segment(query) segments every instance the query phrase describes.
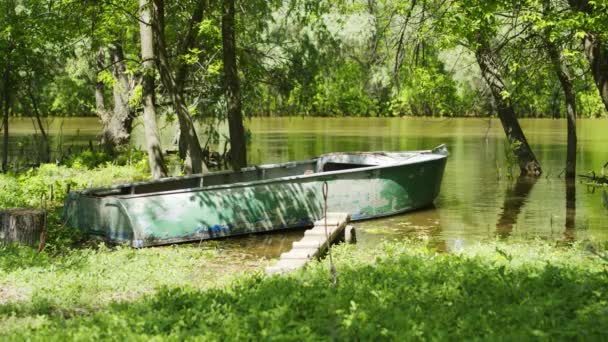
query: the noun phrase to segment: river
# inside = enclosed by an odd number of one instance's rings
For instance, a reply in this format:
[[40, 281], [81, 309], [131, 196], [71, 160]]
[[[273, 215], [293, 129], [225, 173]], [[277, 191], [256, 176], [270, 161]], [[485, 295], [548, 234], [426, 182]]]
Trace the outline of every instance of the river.
[[[517, 180], [518, 168], [510, 164], [505, 156], [505, 137], [498, 119], [455, 118], [441, 119], [415, 118], [294, 118], [256, 118], [248, 120], [246, 125], [251, 132], [249, 148], [249, 163], [260, 164], [306, 159], [328, 152], [345, 151], [402, 150], [429, 149], [440, 144], [447, 144], [450, 153], [440, 195], [432, 208], [393, 217], [357, 223], [359, 245], [366, 246], [374, 245], [385, 239], [416, 238], [427, 239], [441, 250], [454, 250], [468, 244], [489, 239], [541, 239], [564, 243], [589, 240], [596, 242], [608, 242], [608, 208], [606, 190], [591, 188], [577, 180], [574, 189], [575, 201], [566, 199], [566, 183], [561, 175], [565, 165], [566, 137], [566, 120], [538, 119], [523, 119], [521, 123], [530, 143], [544, 170], [543, 176], [535, 182]], [[608, 120], [591, 119], [578, 121], [579, 144], [577, 162], [578, 173], [585, 173], [589, 170], [599, 171], [604, 163], [608, 162]], [[289, 248], [293, 239], [298, 239], [302, 233], [297, 231], [284, 235], [264, 235], [244, 238], [222, 243], [227, 249], [240, 250], [252, 256], [273, 257]], [[55, 141], [55, 150], [59, 141], [83, 146], [99, 132], [99, 122], [94, 118], [57, 118], [52, 121], [49, 127]], [[30, 120], [22, 118], [11, 122], [12, 149], [25, 149], [34, 132]], [[136, 126], [134, 134], [135, 145], [142, 144], [141, 126]], [[168, 127], [162, 141], [167, 145], [174, 130]]]

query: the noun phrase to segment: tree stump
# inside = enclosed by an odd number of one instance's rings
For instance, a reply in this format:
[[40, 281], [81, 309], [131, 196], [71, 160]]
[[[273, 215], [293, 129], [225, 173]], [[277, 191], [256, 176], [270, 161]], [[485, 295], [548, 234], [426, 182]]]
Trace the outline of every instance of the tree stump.
[[6, 244], [15, 243], [28, 245], [34, 247], [38, 247], [45, 231], [46, 219], [45, 211], [36, 209], [13, 208], [0, 211], [0, 241]]

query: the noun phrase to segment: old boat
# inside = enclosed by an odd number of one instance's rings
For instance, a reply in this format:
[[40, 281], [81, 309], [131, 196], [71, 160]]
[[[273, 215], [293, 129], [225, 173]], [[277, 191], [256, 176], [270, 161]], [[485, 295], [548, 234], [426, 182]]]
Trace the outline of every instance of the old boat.
[[134, 247], [141, 247], [199, 240], [309, 226], [322, 216], [323, 199], [322, 184], [328, 182], [328, 210], [334, 212], [348, 212], [353, 220], [369, 219], [402, 213], [430, 205], [438, 195], [447, 157], [447, 150], [444, 145], [429, 151], [395, 152], [333, 153], [305, 161], [250, 167], [238, 172], [217, 172], [205, 175], [197, 175], [74, 191], [68, 194], [64, 208], [64, 218], [68, 225], [90, 235], [98, 235], [114, 243], [128, 243]]

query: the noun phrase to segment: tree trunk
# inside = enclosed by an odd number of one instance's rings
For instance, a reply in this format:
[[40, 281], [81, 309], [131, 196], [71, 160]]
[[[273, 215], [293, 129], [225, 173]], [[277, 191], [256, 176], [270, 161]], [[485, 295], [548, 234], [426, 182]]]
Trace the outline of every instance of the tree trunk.
[[576, 96], [568, 68], [566, 65], [556, 44], [546, 39], [547, 50], [555, 71], [557, 75], [564, 93], [566, 106], [567, 130], [567, 152], [566, 171], [565, 173], [567, 178], [574, 178], [576, 175], [576, 157], [577, 147], [576, 124], [577, 111], [576, 110]]
[[102, 125], [101, 143], [105, 148], [107, 152], [113, 153], [114, 149], [114, 145], [112, 141], [112, 136], [109, 131], [110, 116], [109, 112], [105, 109], [104, 88], [105, 88], [104, 83], [99, 80], [99, 73], [104, 69], [105, 59], [104, 47], [99, 47], [96, 59], [96, 73], [95, 96], [96, 113], [100, 120]]
[[36, 96], [33, 92], [38, 92], [34, 84], [34, 91], [30, 87], [28, 90], [28, 95], [32, 103], [34, 115], [39, 129], [40, 129], [42, 140], [42, 162], [47, 163], [50, 161], [50, 146], [47, 133], [41, 120], [41, 115], [40, 110]]
[[584, 46], [585, 54], [590, 64], [593, 76], [606, 110], [608, 111], [608, 47], [606, 43], [601, 40], [598, 33], [587, 33], [584, 39]]
[[112, 64], [113, 64], [113, 75], [115, 80], [113, 89], [114, 109], [107, 126], [108, 142], [111, 148], [128, 143], [132, 129], [133, 115], [129, 102], [130, 85], [124, 60], [124, 54], [123, 49], [120, 43], [114, 42], [109, 50]]
[[208, 169], [204, 163], [202, 150], [196, 132], [192, 119], [189, 113], [183, 93], [178, 90], [169, 60], [164, 36], [164, 32], [162, 29], [164, 0], [154, 0], [155, 8], [151, 23], [154, 36], [154, 40], [158, 54], [157, 59], [157, 63], [162, 82], [172, 101], [178, 120], [180, 128], [180, 139], [183, 139], [187, 147], [187, 151], [185, 163], [185, 171], [190, 174], [195, 173], [207, 173]]
[[[196, 33], [199, 25], [203, 18], [204, 11], [208, 4], [206, 0], [198, 0], [195, 7], [186, 30], [183, 40], [180, 45], [178, 51], [178, 55], [182, 55], [188, 53], [191, 49], [195, 47], [196, 39]], [[176, 92], [183, 93], [187, 74], [189, 69], [189, 65], [180, 59], [177, 63], [175, 75]], [[178, 130], [177, 139], [179, 155], [180, 159], [185, 160], [188, 152], [187, 138], [185, 136], [178, 123]], [[158, 9], [163, 11], [157, 16], [164, 19], [164, 8], [159, 3]], [[160, 24], [160, 31], [164, 32], [164, 25]], [[204, 157], [202, 162], [205, 164]]]
[[1, 224], [0, 231], [0, 241], [7, 244], [14, 243], [25, 244], [33, 247], [37, 247], [43, 239], [42, 235], [45, 233], [46, 215], [43, 210], [29, 209], [8, 209], [0, 212], [0, 220]]
[[156, 113], [154, 99], [154, 57], [153, 34], [150, 22], [151, 18], [148, 0], [139, 0], [140, 20], [141, 52], [143, 64], [142, 92], [143, 108], [144, 112], [143, 116], [146, 144], [151, 172], [153, 180], [168, 176], [162, 152], [156, 119]]
[[492, 53], [485, 42], [481, 40], [480, 45], [475, 52], [476, 59], [479, 65], [483, 77], [490, 89], [497, 107], [498, 114], [504, 130], [513, 152], [517, 158], [520, 169], [522, 175], [533, 176], [540, 176], [542, 172], [541, 167], [529, 145], [523, 131], [520, 126], [510, 99], [506, 96], [507, 90], [505, 85], [493, 59]]
[[[587, 32], [587, 33], [583, 40], [583, 43], [585, 54], [590, 64], [593, 77], [600, 94], [602, 100], [607, 111], [608, 111], [608, 44], [600, 38], [599, 32]], [[568, 0], [569, 5], [573, 10], [591, 15], [593, 14], [594, 8], [589, 0]]]
[[4, 108], [3, 115], [3, 144], [2, 167], [2, 172], [7, 174], [8, 170], [8, 155], [9, 133], [9, 113], [11, 105], [10, 100], [10, 60], [7, 56], [6, 61], [6, 68], [4, 73], [3, 98], [3, 104]]
[[398, 42], [397, 50], [395, 56], [393, 71], [394, 77], [394, 82], [398, 92], [399, 92], [400, 88], [400, 72], [403, 61], [405, 54], [405, 33], [407, 29], [413, 10], [417, 4], [417, 0], [412, 0], [403, 23], [401, 26], [400, 36]]
[[245, 131], [243, 124], [240, 89], [236, 57], [236, 41], [234, 27], [234, 21], [235, 11], [234, 0], [223, 0], [222, 33], [224, 70], [225, 75], [225, 93], [227, 104], [231, 151], [231, 163], [234, 170], [238, 171], [242, 168], [247, 166], [246, 147]]

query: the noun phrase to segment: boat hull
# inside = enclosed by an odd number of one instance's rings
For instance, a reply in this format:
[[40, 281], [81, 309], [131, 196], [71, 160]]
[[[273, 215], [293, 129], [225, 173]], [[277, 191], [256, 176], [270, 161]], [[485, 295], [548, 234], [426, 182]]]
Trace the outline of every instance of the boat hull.
[[327, 211], [349, 213], [353, 221], [376, 218], [406, 212], [430, 205], [439, 193], [446, 161], [444, 157], [413, 163], [330, 172], [324, 172], [306, 176], [290, 177], [253, 182], [236, 183], [230, 186], [193, 189], [155, 193], [114, 196], [97, 196], [85, 193], [70, 193], [66, 206], [65, 214], [69, 225], [80, 229], [89, 234], [100, 235], [113, 242], [130, 244], [134, 247], [141, 247], [201, 240], [309, 226], [322, 217], [324, 201], [322, 187], [326, 181], [328, 185]]

